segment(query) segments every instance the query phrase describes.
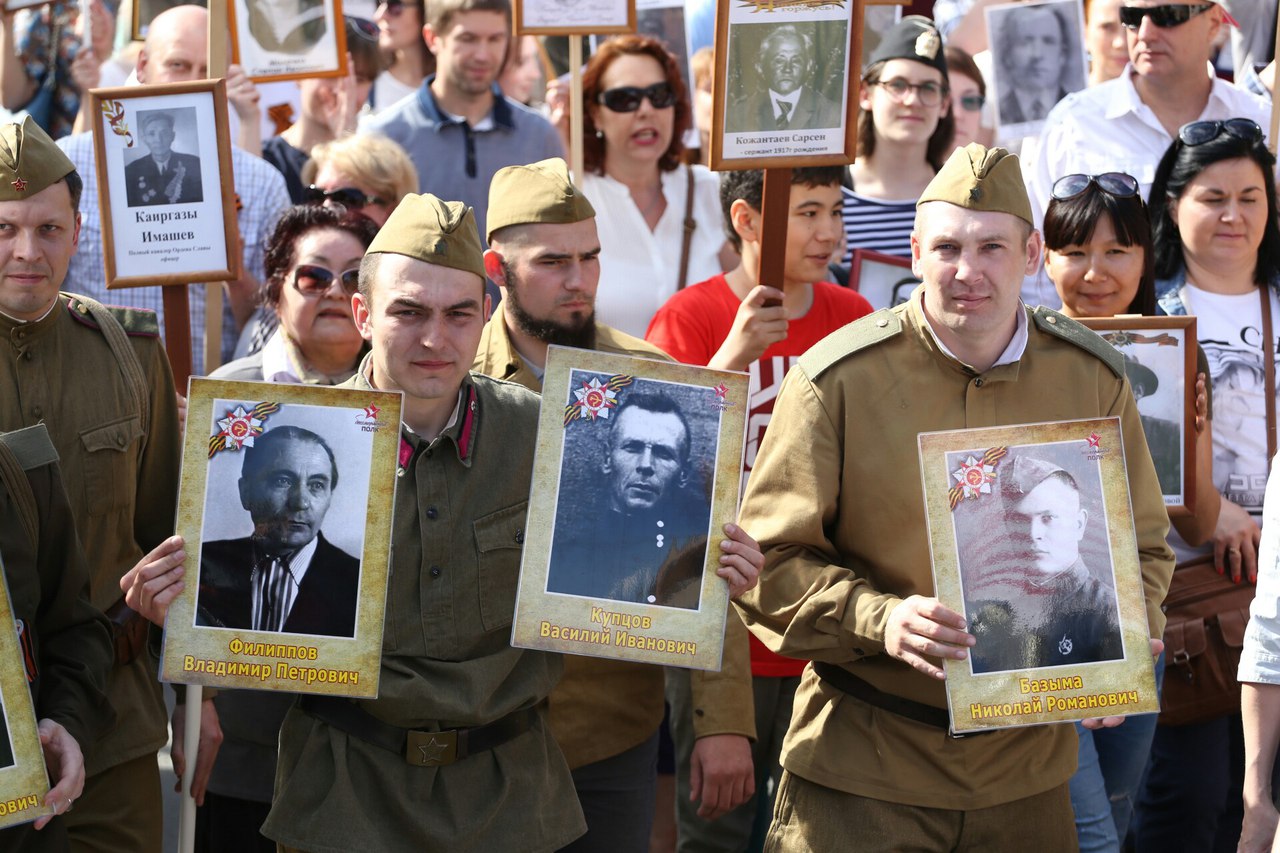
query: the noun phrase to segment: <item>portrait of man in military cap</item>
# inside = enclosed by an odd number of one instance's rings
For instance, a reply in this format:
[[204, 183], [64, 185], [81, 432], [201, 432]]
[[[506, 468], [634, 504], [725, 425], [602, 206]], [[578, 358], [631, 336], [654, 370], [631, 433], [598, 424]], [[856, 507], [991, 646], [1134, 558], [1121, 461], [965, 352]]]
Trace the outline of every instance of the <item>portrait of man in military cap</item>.
[[186, 139], [195, 141], [198, 132], [194, 107], [160, 110], [138, 110], [137, 117], [140, 139], [146, 151], [140, 155], [134, 151], [125, 151], [125, 173], [127, 204], [131, 207], [195, 203], [203, 200], [200, 156], [173, 150], [180, 128]]
[[840, 102], [842, 72], [846, 59], [844, 46], [833, 38], [835, 29], [844, 30], [845, 22], [841, 21], [820, 26], [814, 23], [737, 25], [733, 27], [730, 54], [730, 90], [725, 129], [730, 132], [827, 129], [840, 127], [842, 118]]

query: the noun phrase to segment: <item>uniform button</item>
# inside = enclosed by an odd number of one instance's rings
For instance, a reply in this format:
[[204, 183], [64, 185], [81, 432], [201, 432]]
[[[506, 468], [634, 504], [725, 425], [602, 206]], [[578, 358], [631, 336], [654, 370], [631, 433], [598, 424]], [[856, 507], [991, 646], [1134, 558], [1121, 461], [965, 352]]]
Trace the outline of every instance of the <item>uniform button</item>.
[[42, 417], [43, 413], [42, 407], [38, 406], [34, 406], [31, 411], [32, 415], [36, 417]]
[[888, 323], [887, 319], [882, 318], [877, 321], [876, 325], [881, 328], [887, 327]]
[[438, 510], [434, 507], [428, 507], [425, 514], [428, 519], [433, 520], [438, 519]]
[[33, 357], [32, 351], [29, 349], [23, 351], [22, 356], [24, 359], [30, 361]]
[[851, 651], [857, 656], [865, 656], [865, 651], [859, 648], [855, 648]]
[[118, 433], [115, 435], [115, 439], [117, 446], [121, 447], [125, 447], [126, 441], [125, 437], [122, 433]]
[[432, 566], [430, 569], [430, 573], [433, 578], [437, 578], [441, 576], [442, 572], [441, 568], [437, 566]]
[[980, 387], [984, 384], [984, 380], [982, 378], [978, 378], [974, 380], [975, 387]]
[[517, 544], [523, 544], [525, 540], [525, 535], [523, 529], [518, 530], [515, 536], [515, 540]]
[[1056, 325], [1057, 320], [1055, 316], [1050, 315], [1046, 319], [1047, 322], [1052, 325]]

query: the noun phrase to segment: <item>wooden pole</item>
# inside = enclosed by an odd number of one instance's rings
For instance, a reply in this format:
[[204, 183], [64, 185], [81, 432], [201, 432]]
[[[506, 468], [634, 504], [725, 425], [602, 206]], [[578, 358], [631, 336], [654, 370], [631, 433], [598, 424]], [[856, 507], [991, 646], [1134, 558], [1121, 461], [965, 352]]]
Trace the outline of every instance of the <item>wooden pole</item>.
[[192, 357], [188, 286], [162, 286], [162, 294], [165, 317], [164, 337], [166, 350], [174, 378], [175, 388], [185, 389], [192, 370]]
[[[206, 375], [221, 364], [221, 342], [223, 326], [223, 289], [219, 282], [210, 282], [205, 285], [205, 324], [204, 371]], [[226, 76], [228, 64], [228, 25], [227, 0], [208, 0], [209, 20], [208, 45], [208, 71], [210, 80]], [[232, 246], [236, 245], [238, 241], [231, 241]]]
[[764, 169], [764, 180], [762, 206], [761, 239], [759, 267], [757, 278], [758, 283], [783, 289], [786, 245], [792, 172], [789, 168]]
[[184, 730], [182, 734], [186, 759], [182, 780], [182, 806], [180, 818], [180, 830], [179, 849], [180, 853], [194, 853], [195, 845], [196, 804], [192, 794], [192, 786], [197, 762], [203, 697], [201, 685], [187, 685], [185, 692], [185, 707]]
[[569, 35], [568, 40], [569, 45], [570, 97], [570, 169], [575, 179], [580, 183], [583, 179], [584, 170], [583, 139], [584, 115], [582, 77], [582, 40], [580, 35]]

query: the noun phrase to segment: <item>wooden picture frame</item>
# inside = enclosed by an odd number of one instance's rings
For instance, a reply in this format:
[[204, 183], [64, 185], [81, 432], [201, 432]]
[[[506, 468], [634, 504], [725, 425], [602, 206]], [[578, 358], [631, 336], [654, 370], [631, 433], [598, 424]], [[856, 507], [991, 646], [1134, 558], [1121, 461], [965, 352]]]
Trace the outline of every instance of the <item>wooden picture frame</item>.
[[1123, 355], [1148, 444], [1160, 481], [1167, 510], [1171, 517], [1194, 515], [1197, 479], [1196, 453], [1197, 433], [1195, 429], [1196, 412], [1197, 340], [1195, 316], [1133, 316], [1109, 318], [1083, 318], [1081, 322], [1104, 338]]
[[[131, 11], [131, 38], [135, 41], [141, 41], [145, 40], [148, 28], [152, 20], [161, 13], [175, 7], [189, 4], [183, 0], [132, 0]], [[207, 0], [190, 0], [190, 5], [196, 5], [207, 8]]]
[[[754, 0], [750, 2], [720, 2], [716, 9], [715, 62], [713, 125], [710, 137], [712, 170], [785, 168], [851, 164], [856, 155], [863, 7], [864, 0], [841, 0], [816, 6], [801, 0]], [[785, 88], [786, 116], [769, 91], [776, 87]], [[805, 64], [797, 66], [794, 53], [807, 53]]]
[[[44, 805], [44, 797], [51, 788], [38, 733], [38, 725], [29, 684], [36, 674], [27, 672], [20, 643], [19, 630], [34, 634], [34, 627], [16, 621], [3, 566], [0, 561], [0, 626], [4, 626], [0, 633], [0, 802], [6, 805], [0, 813], [0, 829], [29, 822], [52, 813], [54, 808]], [[31, 642], [30, 635], [23, 641]]]
[[[231, 281], [239, 278], [241, 265], [224, 80], [220, 79], [184, 83], [91, 90], [95, 159], [103, 237], [107, 288]], [[147, 143], [145, 130], [158, 118], [167, 120], [169, 161], [162, 173]], [[155, 132], [160, 133], [165, 122], [159, 121]], [[154, 144], [166, 145], [159, 136]]]
[[912, 271], [911, 259], [867, 249], [855, 248], [852, 252], [850, 268], [849, 287], [858, 292], [870, 303], [873, 309], [889, 308], [909, 300], [911, 292], [922, 282]]
[[572, 36], [632, 33], [636, 31], [636, 0], [512, 0], [513, 27], [514, 35], [568, 35]]
[[[341, 0], [230, 0], [227, 4], [230, 62], [240, 65], [248, 77], [255, 82], [341, 77], [347, 74], [347, 54], [345, 24]], [[287, 21], [288, 30], [281, 31], [281, 20]]]

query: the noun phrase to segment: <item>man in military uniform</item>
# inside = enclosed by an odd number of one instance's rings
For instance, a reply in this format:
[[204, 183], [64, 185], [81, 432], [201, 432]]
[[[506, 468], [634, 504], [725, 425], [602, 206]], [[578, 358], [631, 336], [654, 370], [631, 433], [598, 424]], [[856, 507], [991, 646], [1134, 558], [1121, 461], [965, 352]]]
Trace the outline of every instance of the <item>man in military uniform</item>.
[[[57, 454], [43, 424], [0, 435], [0, 557], [21, 645], [45, 759], [53, 784], [42, 803], [53, 808], [55, 815], [66, 815], [84, 785], [83, 745], [88, 745], [112, 716], [104, 692], [113, 654], [107, 620], [89, 603], [89, 575], [57, 463]], [[67, 850], [65, 817], [45, 816], [33, 823], [0, 831], [0, 849], [13, 853]], [[8, 751], [8, 738], [0, 719], [0, 734]]]
[[[928, 536], [918, 467], [917, 434], [930, 431], [1109, 416], [1120, 417], [1151, 634], [1159, 638], [1165, 622], [1160, 607], [1173, 569], [1164, 506], [1120, 355], [1084, 327], [1047, 308], [1026, 309], [1017, 298], [1022, 278], [1039, 267], [1041, 246], [1015, 156], [973, 144], [956, 151], [921, 196], [912, 240], [913, 270], [924, 282], [908, 303], [861, 318], [818, 344], [787, 375], [746, 492], [740, 522], [759, 538], [767, 559], [759, 588], [738, 602], [753, 631], [774, 651], [814, 661], [804, 674], [783, 753], [783, 775], [766, 850], [823, 852], [846, 849], [851, 838], [862, 851], [922, 850], [1075, 851], [1075, 832], [1067, 785], [1076, 765], [1077, 742], [1073, 725], [1046, 725], [951, 738], [940, 657], [963, 661], [974, 642], [963, 617], [934, 598]], [[1119, 724], [1121, 718], [1107, 718], [1087, 726]]]
[[146, 624], [122, 605], [119, 579], [172, 533], [179, 467], [179, 438], [174, 385], [151, 312], [105, 308], [91, 299], [58, 293], [79, 238], [79, 199], [82, 183], [71, 162], [30, 118], [23, 124], [0, 125], [0, 335], [9, 344], [0, 369], [0, 430], [9, 431], [44, 422], [73, 487], [68, 494], [75, 525], [89, 561], [89, 590], [92, 604], [112, 618], [116, 635], [116, 660], [106, 692], [116, 714], [115, 725], [85, 749], [87, 781], [77, 808], [65, 819], [74, 849], [160, 851], [162, 818], [157, 751], [166, 743], [166, 712], [154, 663], [142, 648]]
[[139, 111], [139, 122], [142, 141], [148, 150], [147, 154], [125, 165], [125, 176], [127, 203], [129, 207], [193, 203], [200, 202], [203, 198], [200, 159], [195, 155], [174, 151], [172, 147], [176, 136], [172, 112], [164, 110]]
[[[497, 172], [490, 187], [486, 273], [503, 288], [503, 302], [485, 326], [472, 369], [540, 392], [549, 343], [667, 361], [663, 351], [595, 320], [594, 303], [601, 263], [594, 208], [570, 179], [565, 161], [554, 158], [530, 165], [507, 167]], [[664, 713], [664, 670], [658, 666], [583, 656], [566, 656], [564, 676], [549, 697], [549, 725], [566, 756], [587, 822], [587, 834], [569, 849], [576, 851], [646, 851], [654, 810], [658, 732]], [[667, 676], [684, 680], [693, 697], [695, 795], [707, 816], [717, 816], [749, 798], [753, 784], [749, 737], [755, 735], [746, 634], [740, 621], [731, 613], [727, 622], [722, 672], [670, 670]]]

